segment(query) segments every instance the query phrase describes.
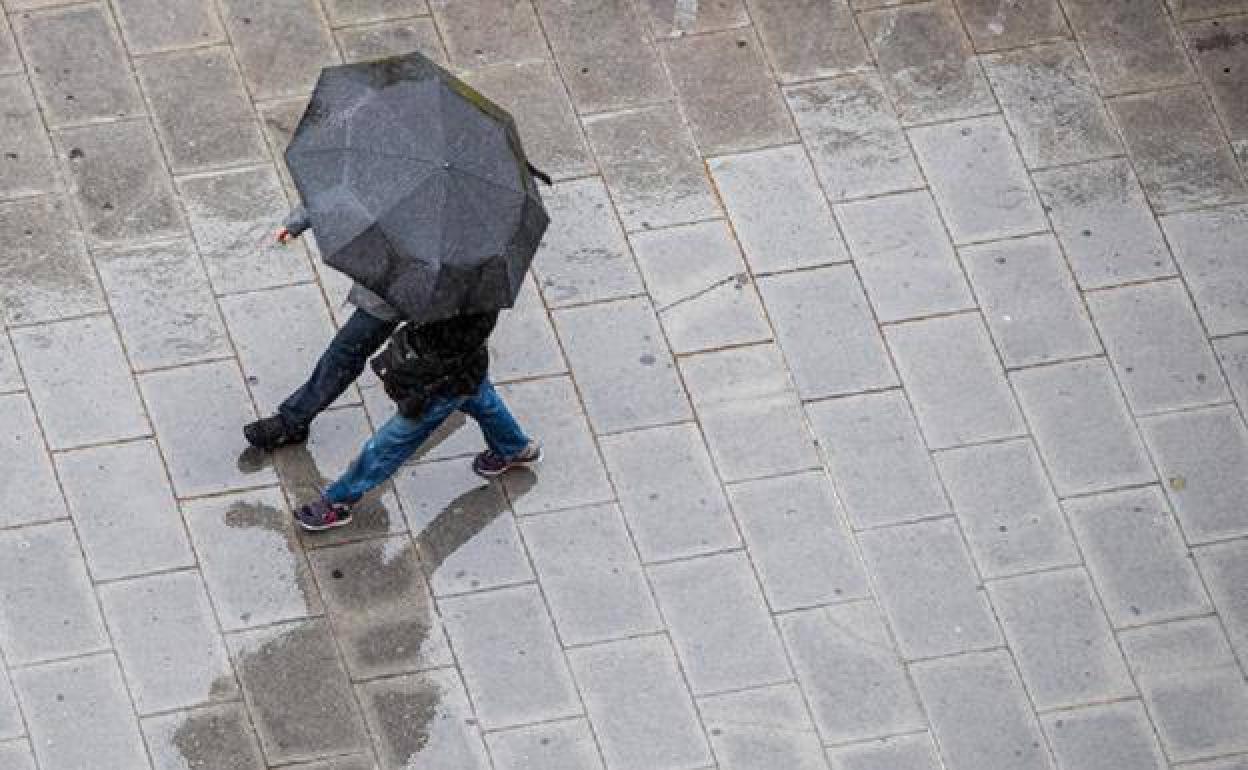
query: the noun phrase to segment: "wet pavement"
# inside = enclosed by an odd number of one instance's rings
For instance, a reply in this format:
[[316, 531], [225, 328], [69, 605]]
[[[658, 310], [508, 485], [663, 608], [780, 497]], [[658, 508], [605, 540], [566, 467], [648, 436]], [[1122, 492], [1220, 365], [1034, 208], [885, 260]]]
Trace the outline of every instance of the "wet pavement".
[[[1239, 0], [243, 0], [0, 1], [0, 672], [0, 768], [7, 770], [392, 770], [1243, 770], [1248, 767], [1248, 196], [1248, 2]], [[345, 314], [346, 281], [318, 262], [314, 243], [270, 242], [293, 197], [280, 157], [320, 66], [416, 49], [444, 63], [514, 111], [533, 161], [557, 179], [544, 193], [553, 219], [527, 285], [495, 336], [493, 373], [523, 424], [546, 443], [544, 465], [486, 484], [468, 466], [481, 441], [472, 424], [455, 418], [342, 529], [313, 538], [295, 530], [289, 510], [318, 493], [394, 409], [370, 374], [315, 423], [309, 444], [269, 456], [245, 450], [239, 429], [297, 385]]]

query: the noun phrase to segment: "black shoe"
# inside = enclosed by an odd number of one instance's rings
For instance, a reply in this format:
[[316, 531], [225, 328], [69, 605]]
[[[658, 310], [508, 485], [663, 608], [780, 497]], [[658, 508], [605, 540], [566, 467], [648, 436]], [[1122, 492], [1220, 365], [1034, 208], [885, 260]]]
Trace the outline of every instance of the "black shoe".
[[351, 506], [343, 503], [332, 503], [322, 498], [310, 504], [302, 506], [295, 514], [296, 523], [306, 531], [317, 532], [344, 526], [350, 523], [352, 516]]
[[308, 437], [308, 426], [290, 423], [282, 415], [275, 415], [255, 421], [244, 426], [243, 431], [246, 440], [253, 446], [262, 450], [271, 451], [284, 446], [304, 442]]

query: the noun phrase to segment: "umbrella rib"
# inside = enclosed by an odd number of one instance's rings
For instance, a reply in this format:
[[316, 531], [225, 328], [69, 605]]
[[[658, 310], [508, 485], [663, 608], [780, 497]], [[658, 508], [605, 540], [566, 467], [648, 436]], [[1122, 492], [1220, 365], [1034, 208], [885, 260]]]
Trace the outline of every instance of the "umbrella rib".
[[411, 160], [432, 165], [440, 165], [440, 161], [432, 160], [412, 155], [405, 155], [397, 153], [391, 153], [365, 148], [341, 147], [333, 147], [329, 148], [316, 148], [296, 151], [296, 155], [306, 155], [336, 153], [359, 153], [372, 155], [378, 157]]

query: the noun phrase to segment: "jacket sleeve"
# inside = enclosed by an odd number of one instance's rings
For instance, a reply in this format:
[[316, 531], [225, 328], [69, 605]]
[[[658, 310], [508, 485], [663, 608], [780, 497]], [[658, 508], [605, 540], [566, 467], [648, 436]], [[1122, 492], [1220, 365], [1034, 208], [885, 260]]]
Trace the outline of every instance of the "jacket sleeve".
[[308, 213], [306, 209], [303, 205], [299, 205], [290, 212], [282, 224], [292, 236], [297, 237], [307, 230], [311, 225]]

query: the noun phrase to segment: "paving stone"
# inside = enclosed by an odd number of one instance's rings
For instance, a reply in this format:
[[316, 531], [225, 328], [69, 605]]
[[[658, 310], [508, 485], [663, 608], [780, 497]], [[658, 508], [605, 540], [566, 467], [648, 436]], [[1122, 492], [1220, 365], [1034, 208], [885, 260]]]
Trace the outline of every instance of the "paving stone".
[[24, 65], [15, 41], [7, 14], [0, 14], [0, 72], [9, 73], [20, 73], [24, 71]]
[[662, 332], [649, 299], [628, 299], [610, 303], [556, 311], [553, 317], [571, 367], [577, 379], [591, 424], [597, 433], [608, 433], [689, 419], [692, 413]]
[[695, 140], [704, 156], [742, 151], [794, 140], [795, 132], [782, 99], [762, 57], [761, 46], [750, 30], [732, 30], [677, 39], [661, 45], [660, 49]]
[[0, 395], [0, 476], [10, 479], [22, 479], [21, 485], [7, 484], [0, 489], [0, 527], [11, 527], [40, 521], [65, 518], [68, 513], [32, 407], [26, 394]]
[[676, 559], [738, 547], [740, 543], [728, 505], [696, 425], [683, 424], [608, 436], [601, 440], [602, 450], [620, 496], [620, 503], [643, 562]]
[[885, 335], [929, 446], [939, 448], [1022, 435], [1027, 431], [981, 317], [977, 312], [901, 324], [885, 328]]
[[[284, 160], [284, 153], [294, 132], [306, 109], [309, 100], [305, 97], [295, 97], [264, 102], [255, 106], [260, 118], [264, 134], [273, 155], [278, 161], [276, 165], [283, 185], [291, 199], [298, 195]], [[342, 276], [336, 271], [329, 269], [324, 274], [331, 276], [337, 276], [341, 279], [339, 283], [345, 284], [340, 297], [345, 299], [347, 291], [351, 284], [350, 279]], [[328, 290], [331, 281], [325, 281]], [[277, 229], [276, 219], [273, 230]]]
[[841, 200], [917, 188], [924, 184], [909, 146], [878, 75], [867, 73], [832, 80], [789, 87], [784, 92], [802, 138], [809, 152], [823, 188], [832, 200]]
[[894, 737], [846, 747], [829, 749], [829, 757], [833, 770], [942, 770], [930, 736], [924, 733], [912, 735]]
[[1042, 716], [1042, 720], [1057, 759], [1063, 768], [1074, 770], [1165, 770], [1168, 766], [1141, 703], [1136, 700], [1096, 706]]
[[180, 571], [105, 584], [99, 590], [101, 604], [137, 709], [140, 714], [190, 707], [213, 701], [238, 697], [239, 693], [223, 640], [217, 630], [212, 608], [198, 573], [194, 571]]
[[71, 192], [77, 204], [88, 237], [95, 242], [107, 245], [132, 240], [162, 238], [182, 233], [184, 225], [155, 136], [145, 119], [92, 125], [62, 130], [54, 133], [55, 143], [68, 171]]
[[1232, 390], [1242, 409], [1248, 409], [1248, 335], [1236, 336], [1213, 340], [1213, 345]]
[[331, 25], [338, 26], [386, 19], [407, 17], [430, 13], [425, 0], [326, 0], [323, 5]]
[[[0, 164], [0, 196], [13, 197], [53, 191], [55, 187], [55, 172], [49, 144], [30, 85], [24, 75], [0, 77], [0, 101], [6, 105], [4, 112], [0, 114], [0, 150], [3, 154]], [[0, 42], [7, 32], [0, 28]]]
[[1217, 760], [1186, 765], [1187, 770], [1243, 770], [1248, 767], [1248, 755], [1241, 755], [1223, 760]]
[[805, 423], [800, 404], [777, 347], [769, 344], [707, 353], [681, 359], [680, 366], [710, 450], [721, 476], [728, 482], [756, 478], [817, 467], [820, 460]]
[[367, 719], [378, 742], [382, 767], [437, 767], [487, 770], [490, 766], [463, 686], [453, 668], [410, 676], [372, 681], [357, 688]]
[[16, 361], [16, 357], [7, 333], [0, 335], [0, 392], [12, 392], [24, 390], [25, 385]]
[[1248, 720], [1248, 686], [1235, 665], [1235, 660], [1216, 617], [1208, 617], [1122, 632], [1120, 642], [1166, 752], [1175, 761], [1205, 758], [1243, 751], [1248, 747], [1248, 736], [1241, 728]]
[[[987, 57], [983, 61], [989, 79], [1002, 104], [1005, 116], [1012, 129], [1026, 164], [1031, 168], [1078, 162], [1122, 153], [1122, 147], [1078, 47], [1073, 43], [1064, 42], [1046, 46], [1022, 49]], [[986, 0], [961, 0], [983, 6]], [[1064, 26], [1059, 10], [1056, 21]], [[1048, 4], [1056, 11], [1057, 5], [1050, 0]]]
[[858, 270], [877, 317], [882, 323], [972, 308], [975, 303], [930, 194], [921, 191], [870, 199], [836, 206], [836, 211]]
[[341, 756], [318, 762], [298, 765], [299, 770], [375, 770], [376, 766], [371, 753], [367, 755], [361, 755]]
[[1089, 293], [1086, 298], [1130, 405], [1138, 415], [1229, 400], [1230, 395], [1183, 284], [1178, 279]]
[[829, 471], [854, 528], [867, 528], [944, 515], [950, 512], [934, 466], [920, 436], [904, 394], [900, 390], [821, 402], [807, 407], [813, 430], [826, 454]]
[[779, 622], [799, 680], [808, 698], [819, 734], [824, 743], [842, 742], [879, 737], [924, 727], [924, 719], [883, 619], [873, 602], [859, 602], [806, 610], [780, 616]]
[[6, 245], [0, 260], [0, 298], [9, 324], [41, 322], [103, 310], [105, 305], [89, 260], [71, 213], [59, 197], [45, 197], [0, 204], [0, 233]]
[[452, 663], [452, 659], [423, 575], [419, 556], [412, 541], [405, 536], [315, 549], [308, 556], [349, 673], [356, 680]]
[[1056, 0], [1026, 0], [1005, 4], [989, 0], [957, 0], [957, 5], [962, 19], [977, 51], [986, 51], [1023, 46], [1050, 39], [1068, 37], [1069, 33], [1062, 11]]
[[693, 692], [703, 694], [778, 683], [791, 677], [782, 646], [748, 558], [744, 552], [737, 551], [651, 567], [648, 571], [661, 611]]
[[268, 167], [206, 176], [178, 179], [178, 186], [211, 281], [218, 295], [284, 285], [314, 278], [303, 245], [297, 242], [285, 245], [277, 243], [274, 235], [288, 212], [288, 205], [277, 176]]
[[1170, 0], [1169, 4], [1176, 18], [1187, 20], [1196, 19], [1248, 11], [1248, 4], [1243, 0]]
[[703, 767], [713, 762], [704, 734], [673, 654], [664, 636], [651, 636], [573, 649], [567, 654], [608, 767], [612, 770], [672, 770]]
[[27, 740], [17, 740], [0, 744], [0, 763], [11, 770], [36, 770], [33, 755]]
[[845, 261], [849, 258], [802, 146], [787, 146], [744, 154], [710, 159], [708, 165], [732, 222], [735, 233], [754, 273], [768, 273]]
[[948, 766], [970, 768], [989, 767], [1001, 770], [1052, 770], [1053, 765], [1044, 746], [1042, 733], [1033, 716], [1021, 683], [1006, 651], [993, 651], [916, 664], [910, 669], [931, 721], [934, 735]]
[[852, 12], [845, 0], [826, 2], [808, 0], [795, 4], [787, 0], [754, 0], [750, 5], [750, 15], [766, 48], [766, 52], [781, 82], [836, 76], [869, 68], [871, 60]]
[[1184, 31], [1194, 62], [1208, 85], [1209, 93], [1231, 139], [1248, 139], [1248, 106], [1245, 107], [1244, 74], [1248, 67], [1248, 18], [1231, 18], [1201, 22], [1185, 25]]
[[771, 334], [762, 306], [733, 235], [724, 221], [711, 221], [661, 230], [636, 233], [630, 239], [661, 323], [674, 353], [678, 354], [768, 340]]
[[719, 208], [706, 177], [703, 164], [693, 145], [691, 137], [674, 107], [663, 105], [587, 119], [584, 123], [588, 138], [599, 162], [623, 224], [627, 230], [649, 229], [711, 218], [719, 215]]
[[[246, 711], [241, 703], [229, 703], [144, 719], [141, 723], [155, 770], [184, 770], [189, 767], [199, 770], [260, 770], [265, 767], [259, 746]], [[300, 770], [309, 770], [311, 766], [305, 766]]]
[[[322, 67], [337, 63], [337, 51], [314, 0], [221, 0], [220, 9], [244, 77], [253, 99], [268, 99], [291, 94], [303, 94], [311, 91]], [[273, 31], [281, 29], [282, 46], [273, 45]]]
[[321, 612], [321, 604], [295, 535], [292, 517], [279, 491], [275, 489], [261, 490], [204, 499], [183, 504], [184, 515], [198, 554], [203, 576], [223, 629], [229, 631], [310, 616]]
[[989, 578], [1077, 564], [1080, 556], [1051, 488], [1038, 454], [1029, 439], [1010, 441], [938, 452], [935, 457], [973, 556], [982, 574]]
[[96, 655], [17, 671], [14, 680], [31, 732], [31, 741], [41, 766], [47, 768], [90, 768], [102, 770], [129, 770], [149, 766], [136, 718], [131, 708], [116, 660], [110, 655]]
[[1139, 436], [1131, 422], [1125, 403], [1106, 362], [1100, 358], [1017, 371], [1010, 375], [1016, 395], [1036, 439], [1038, 447], [1060, 497], [1152, 481], [1156, 478]]
[[573, 176], [596, 172], [581, 128], [560, 76], [553, 62], [543, 60], [534, 62], [498, 65], [479, 69], [465, 74], [467, 81], [510, 111], [517, 123], [528, 159], [536, 166], [553, 176]]
[[992, 240], [1014, 235], [1022, 235], [1048, 229], [1047, 221], [1003, 120], [995, 116], [987, 117], [910, 130], [910, 137], [955, 244]]
[[[270, 468], [240, 468], [238, 460], [246, 445], [240, 427], [256, 417], [236, 364], [231, 361], [169, 370], [140, 376], [140, 387], [164, 454], [176, 494], [181, 497], [218, 492], [232, 488], [275, 483], [277, 478]], [[212, 409], [204, 409], [204, 404], [212, 404]]]
[[896, 634], [902, 654], [908, 659], [937, 656], [993, 647], [1003, 642], [983, 588], [980, 584], [955, 522], [950, 518], [859, 533], [859, 540], [868, 568], [875, 577], [877, 596]]
[[[49, 446], [57, 449], [147, 435], [150, 430], [114, 327], [108, 317], [94, 316], [87, 318], [12, 330], [13, 343], [24, 373]], [[81, 376], [90, 371], [89, 379]]]
[[581, 705], [537, 586], [526, 585], [440, 600], [439, 604], [469, 692], [483, 726], [492, 729], [582, 714]]
[[1234, 207], [1176, 215], [1161, 220], [1203, 321], [1210, 335], [1219, 336], [1248, 330], [1248, 267], [1239, 256], [1239, 249], [1248, 233], [1248, 206]]
[[593, 302], [643, 293], [644, 288], [623, 233], [612, 208], [610, 198], [601, 179], [595, 177], [557, 183], [543, 195], [552, 220], [533, 261], [533, 271], [547, 301], [552, 307]]
[[859, 14], [859, 22], [876, 59], [885, 87], [897, 108], [901, 120], [906, 123], [946, 121], [996, 111], [994, 99], [952, 4], [943, 2], [901, 7]]
[[842, 519], [843, 513], [830, 484], [822, 471], [729, 486], [729, 494], [764, 592], [773, 611], [783, 611], [869, 596], [869, 589], [864, 568], [855, 551]]
[[497, 325], [490, 339], [490, 376], [498, 382], [567, 373], [567, 367], [545, 306], [533, 278], [526, 278], [513, 308], [502, 312]]
[[497, 770], [604, 770], [593, 734], [587, 719], [576, 719], [570, 721], [544, 724], [507, 731], [490, 733], [486, 739]]
[[1109, 102], [1145, 191], [1156, 210], [1167, 211], [1243, 201], [1248, 193], [1234, 157], [1203, 91], [1195, 86], [1150, 94], [1120, 97]]
[[661, 631], [663, 626], [618, 505], [605, 505], [527, 517], [521, 522], [521, 529], [561, 639], [567, 645], [585, 644]]
[[1006, 367], [1019, 367], [1099, 354], [1102, 350], [1083, 302], [1057, 243], [1050, 234], [963, 248], [961, 252], [962, 261], [973, 285], [998, 350]]
[[269, 763], [279, 763], [367, 749], [368, 735], [357, 709], [346, 674], [334, 653], [335, 646], [328, 622], [322, 618], [268, 627], [229, 636], [228, 642], [259, 739]]
[[643, 0], [639, 5], [647, 19], [655, 38], [671, 37], [677, 38], [687, 34], [696, 34], [746, 26], [750, 24], [750, 15], [746, 10], [744, 0], [714, 0], [698, 4], [695, 9], [674, 0]]
[[1156, 416], [1142, 421], [1141, 428], [1165, 485], [1169, 497], [1189, 543], [1200, 543], [1248, 534], [1248, 519], [1244, 518], [1242, 503], [1248, 493], [1248, 432], [1238, 411], [1229, 405], [1187, 412]]
[[805, 400], [893, 386], [899, 383], [853, 267], [835, 266], [817, 270], [767, 276], [759, 280], [759, 288], [769, 313], [778, 341], [783, 348], [799, 393]]
[[254, 110], [247, 97], [242, 80], [228, 47], [159, 54], [136, 60], [136, 72], [152, 106], [156, 126], [173, 170], [182, 172], [268, 160], [265, 142], [257, 124]]
[[176, 502], [172, 494], [158, 447], [152, 440], [86, 449], [60, 454], [56, 458], [58, 471], [92, 576], [97, 580], [106, 580], [194, 565], [195, 561]]
[[418, 51], [441, 66], [449, 66], [449, 61], [436, 27], [431, 18], [416, 18], [382, 22], [336, 29], [333, 34], [346, 62], [360, 62], [395, 56]]
[[1152, 90], [1191, 81], [1192, 73], [1162, 3], [1152, 0], [1142, 3], [1131, 0], [1069, 0], [1063, 4], [1068, 19], [1081, 44], [1091, 70], [1098, 80], [1103, 94]]
[[1046, 710], [1130, 696], [1135, 690], [1099, 600], [1086, 573], [1080, 568], [1015, 577], [989, 583], [989, 590], [998, 616], [1032, 699], [1038, 709]]
[[116, 0], [113, 5], [130, 54], [141, 54], [225, 42], [225, 34], [213, 3], [208, 0]]
[[580, 506], [609, 501], [614, 495], [575, 390], [569, 378], [561, 377], [510, 386], [503, 389], [503, 395], [516, 416], [543, 443], [544, 463], [536, 472], [540, 484], [533, 485], [534, 475], [514, 473], [504, 478], [503, 483], [517, 513], [522, 514]]
[[[7, 671], [0, 670], [0, 732], [1, 740], [23, 735], [26, 731], [16, 700]], [[5, 743], [0, 743], [0, 759], [9, 759], [5, 752]], [[5, 768], [10, 767], [6, 763]]]
[[545, 34], [563, 73], [572, 99], [581, 114], [601, 112], [660, 101], [669, 96], [669, 88], [653, 48], [646, 43], [641, 21], [634, 14], [632, 5], [604, 0], [538, 0], [535, 4], [541, 17]]
[[1173, 275], [1177, 271], [1128, 160], [1116, 159], [1034, 173], [1033, 179], [1079, 284], [1085, 290]]
[[715, 753], [723, 766], [741, 770], [768, 770], [781, 767], [791, 770], [827, 770], [821, 747], [800, 691], [795, 684], [784, 684], [739, 692], [701, 698], [698, 703], [705, 724], [710, 734]]
[[1217, 610], [1235, 648], [1242, 659], [1248, 651], [1248, 591], [1244, 591], [1248, 583], [1245, 573], [1248, 569], [1248, 541], [1240, 540], [1196, 549], [1196, 559]]
[[102, 4], [93, 3], [61, 9], [52, 9], [16, 15], [12, 19], [14, 30], [26, 57], [36, 93], [42, 103], [47, 122], [54, 126], [100, 119], [141, 115], [144, 111], [143, 103], [131, 74], [120, 36], [110, 20], [108, 9]]
[[477, 67], [496, 63], [542, 59], [548, 56], [538, 19], [531, 4], [520, 0], [505, 0], [501, 3], [482, 0], [432, 0], [429, 4], [447, 47], [451, 61], [457, 68]]

